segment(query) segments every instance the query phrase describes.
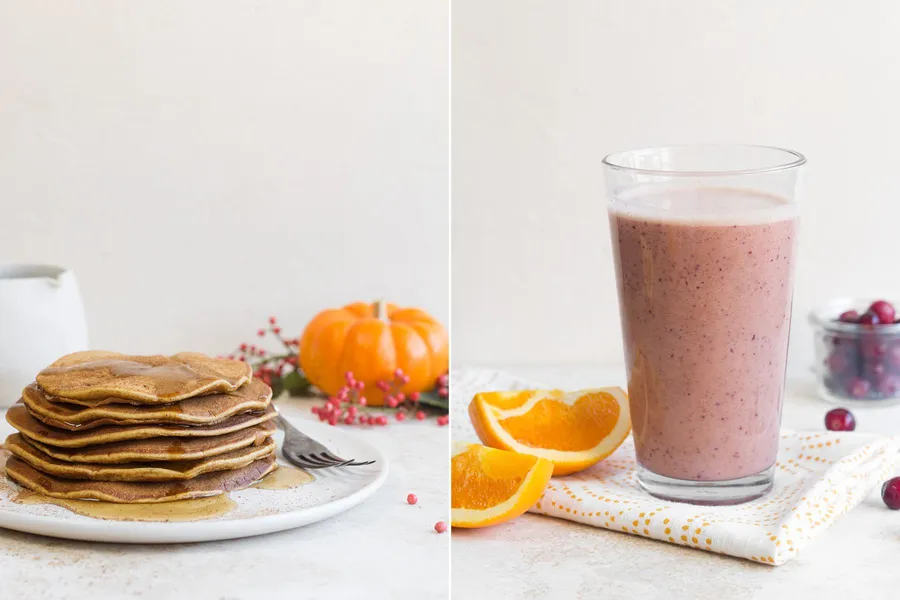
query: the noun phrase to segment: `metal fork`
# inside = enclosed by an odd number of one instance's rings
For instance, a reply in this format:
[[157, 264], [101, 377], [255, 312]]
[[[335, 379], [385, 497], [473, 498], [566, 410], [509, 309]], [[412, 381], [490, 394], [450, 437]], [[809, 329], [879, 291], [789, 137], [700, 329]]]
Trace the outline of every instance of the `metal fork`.
[[335, 455], [326, 447], [295, 428], [280, 413], [275, 420], [283, 430], [285, 434], [282, 446], [282, 453], [287, 460], [294, 464], [303, 468], [311, 469], [352, 466], [362, 466], [372, 464], [376, 461], [358, 462], [352, 459], [346, 460]]

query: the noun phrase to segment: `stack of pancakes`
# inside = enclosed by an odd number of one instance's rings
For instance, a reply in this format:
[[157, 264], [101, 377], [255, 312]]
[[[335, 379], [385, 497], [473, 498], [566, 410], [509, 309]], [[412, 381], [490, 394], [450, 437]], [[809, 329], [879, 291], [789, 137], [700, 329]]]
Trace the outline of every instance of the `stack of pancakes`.
[[59, 498], [91, 499], [120, 503], [155, 503], [217, 494], [247, 487], [275, 469], [274, 408], [270, 405], [272, 392], [266, 384], [252, 378], [250, 366], [240, 361], [216, 359], [198, 353], [182, 353], [172, 356], [130, 356], [107, 352], [91, 351], [66, 355], [38, 374], [35, 381], [23, 390], [22, 400], [7, 411], [7, 421], [19, 432], [8, 437], [4, 447], [12, 453], [5, 468], [9, 477], [29, 490]]

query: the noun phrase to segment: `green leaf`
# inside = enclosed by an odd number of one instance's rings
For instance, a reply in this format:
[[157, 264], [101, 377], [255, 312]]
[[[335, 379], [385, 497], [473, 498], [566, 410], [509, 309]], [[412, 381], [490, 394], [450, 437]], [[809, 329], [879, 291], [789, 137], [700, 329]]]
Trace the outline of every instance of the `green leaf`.
[[433, 391], [419, 393], [419, 404], [436, 409], [444, 413], [449, 412], [449, 398], [443, 398]]
[[273, 398], [278, 398], [284, 390], [284, 383], [282, 378], [273, 378], [271, 382], [271, 387], [273, 391]]
[[283, 376], [283, 381], [284, 387], [288, 392], [293, 397], [310, 395], [311, 385], [309, 381], [298, 371], [292, 371]]

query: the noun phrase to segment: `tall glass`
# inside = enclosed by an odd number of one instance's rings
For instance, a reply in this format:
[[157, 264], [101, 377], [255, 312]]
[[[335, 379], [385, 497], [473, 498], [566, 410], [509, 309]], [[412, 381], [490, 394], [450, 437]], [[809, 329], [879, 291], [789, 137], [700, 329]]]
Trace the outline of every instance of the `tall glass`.
[[664, 499], [703, 504], [736, 504], [762, 496], [772, 489], [778, 444], [791, 316], [793, 272], [798, 221], [795, 190], [804, 156], [792, 151], [768, 147], [733, 145], [699, 145], [649, 149], [611, 154], [604, 159], [631, 412], [641, 487], [651, 494]]

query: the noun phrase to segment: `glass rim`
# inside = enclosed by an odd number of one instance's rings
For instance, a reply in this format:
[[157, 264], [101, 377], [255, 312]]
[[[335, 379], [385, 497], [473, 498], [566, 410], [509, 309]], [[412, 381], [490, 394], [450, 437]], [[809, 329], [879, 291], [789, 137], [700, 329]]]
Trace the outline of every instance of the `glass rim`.
[[[714, 176], [731, 176], [750, 175], [794, 169], [803, 165], [808, 161], [804, 155], [796, 151], [774, 146], [747, 144], [684, 144], [641, 148], [632, 150], [612, 152], [603, 158], [602, 164], [613, 170], [638, 174], [673, 177], [684, 176], [691, 177]], [[703, 170], [651, 169], [627, 166], [616, 161], [616, 158], [634, 154], [655, 151], [692, 149], [719, 148], [725, 149], [734, 148], [771, 150], [785, 154], [791, 160], [764, 167], [730, 170]]]

